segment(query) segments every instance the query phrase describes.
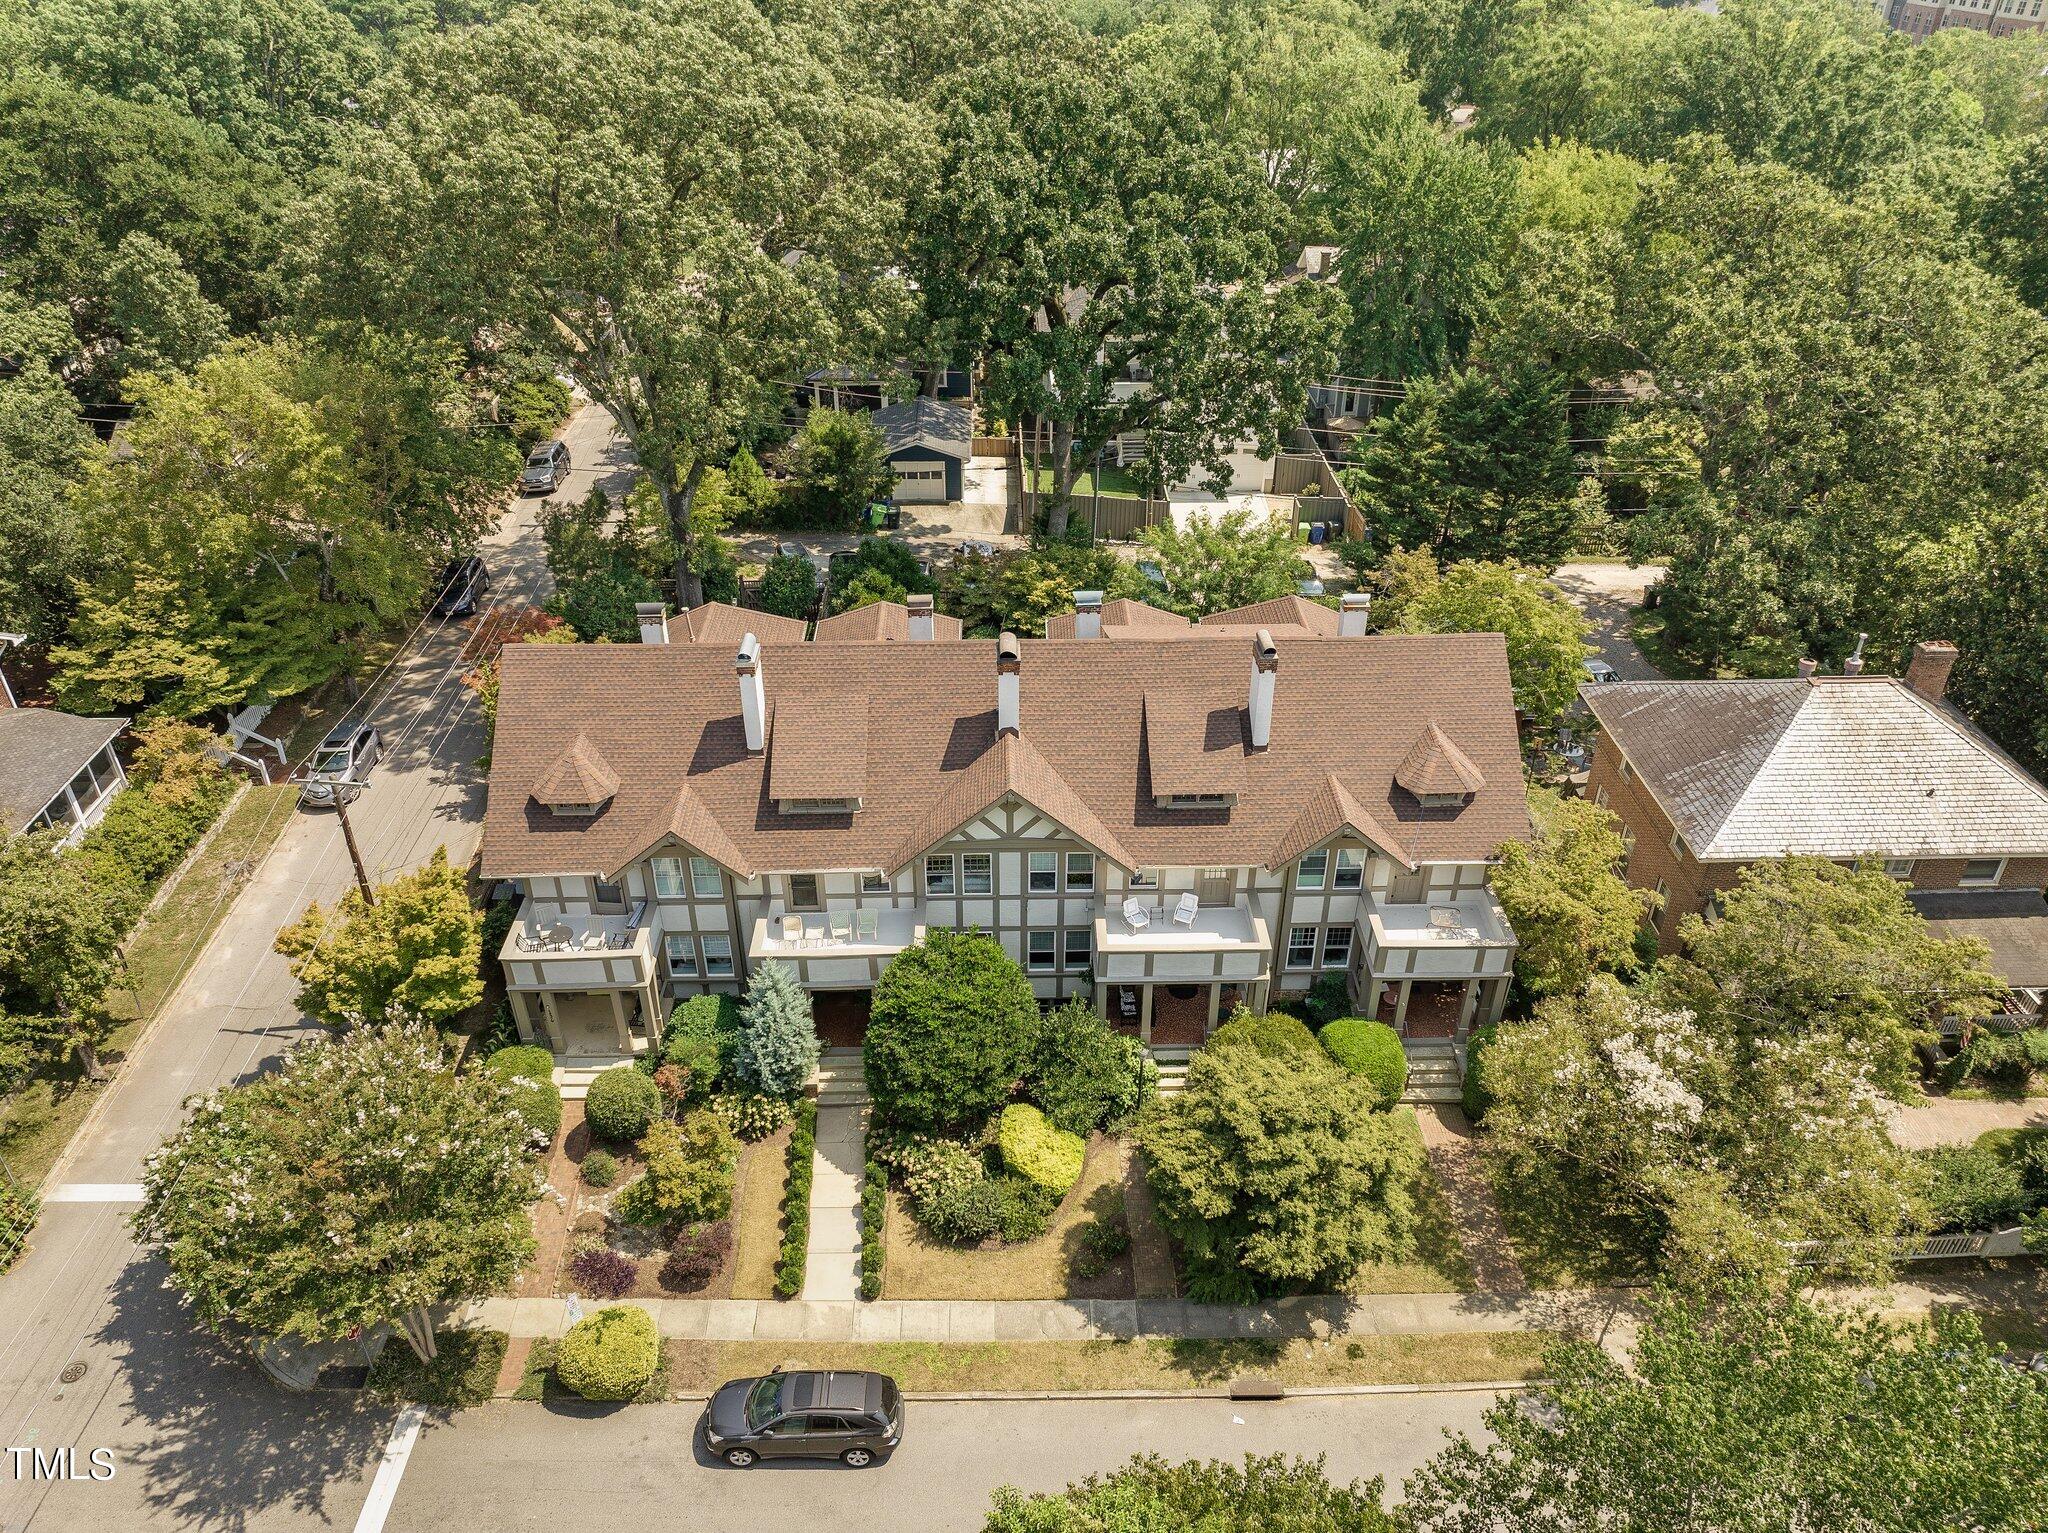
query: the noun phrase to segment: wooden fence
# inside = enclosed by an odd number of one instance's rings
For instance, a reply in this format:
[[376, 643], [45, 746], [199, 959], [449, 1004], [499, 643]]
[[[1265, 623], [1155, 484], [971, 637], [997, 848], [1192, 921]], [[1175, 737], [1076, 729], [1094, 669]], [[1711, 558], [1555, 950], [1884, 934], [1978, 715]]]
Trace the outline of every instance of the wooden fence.
[[[1073, 493], [1069, 500], [1070, 518], [1089, 525], [1098, 540], [1133, 540], [1147, 526], [1162, 524], [1170, 520], [1170, 506], [1167, 500], [1109, 494]], [[1042, 503], [1050, 497], [1040, 492], [1020, 490], [1012, 494], [1011, 524], [1006, 530], [1022, 535], [1035, 525]], [[1013, 486], [1022, 476], [1012, 475]]]
[[1321, 494], [1313, 503], [1320, 508], [1334, 501], [1329, 514], [1312, 516], [1305, 512], [1297, 519], [1341, 522], [1344, 536], [1351, 539], [1363, 539], [1366, 531], [1363, 517], [1351, 503], [1338, 478], [1337, 471], [1322, 450], [1314, 435], [1305, 427], [1299, 427], [1289, 436], [1289, 450], [1276, 457], [1274, 483], [1276, 492], [1281, 490], [1283, 469], [1290, 479], [1290, 490], [1313, 483], [1320, 487]]
[[1013, 458], [1016, 453], [1016, 444], [1011, 437], [983, 437], [977, 436], [970, 439], [970, 455], [977, 457], [987, 456]]

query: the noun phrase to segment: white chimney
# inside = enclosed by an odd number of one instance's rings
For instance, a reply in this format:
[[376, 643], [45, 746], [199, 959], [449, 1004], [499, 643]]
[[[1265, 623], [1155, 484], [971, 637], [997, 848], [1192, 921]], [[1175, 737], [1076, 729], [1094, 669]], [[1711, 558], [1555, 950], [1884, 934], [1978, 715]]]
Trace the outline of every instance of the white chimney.
[[1368, 632], [1371, 601], [1370, 593], [1352, 592], [1344, 595], [1341, 600], [1339, 636], [1363, 636]]
[[905, 600], [908, 613], [907, 634], [909, 640], [921, 642], [930, 641], [935, 638], [934, 599], [930, 594], [910, 594]]
[[1074, 637], [1083, 639], [1101, 637], [1103, 593], [1098, 590], [1082, 590], [1074, 592], [1075, 624]]
[[750, 632], [744, 636], [737, 655], [735, 667], [739, 680], [745, 738], [748, 751], [755, 755], [765, 750], [765, 695], [761, 670], [759, 640]]
[[1020, 734], [1020, 683], [1021, 653], [1018, 638], [1014, 633], [1006, 631], [999, 636], [997, 660], [997, 711], [999, 736]]
[[1859, 633], [1855, 649], [1845, 662], [1843, 672], [1844, 676], [1855, 676], [1860, 674], [1864, 667], [1864, 648], [1868, 637], [1867, 633]]
[[1248, 706], [1251, 749], [1262, 752], [1269, 747], [1277, 674], [1277, 650], [1269, 629], [1259, 629], [1255, 635], [1253, 643], [1253, 665]]
[[639, 627], [640, 642], [644, 644], [664, 644], [668, 643], [667, 611], [663, 602], [636, 603], [636, 615]]

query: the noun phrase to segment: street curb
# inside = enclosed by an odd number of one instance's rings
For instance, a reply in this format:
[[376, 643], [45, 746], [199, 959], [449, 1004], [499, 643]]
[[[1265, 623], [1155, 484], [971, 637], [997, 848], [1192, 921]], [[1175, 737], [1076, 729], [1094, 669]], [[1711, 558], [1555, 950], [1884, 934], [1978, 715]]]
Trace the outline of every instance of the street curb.
[[[929, 1403], [1076, 1401], [1233, 1400], [1229, 1389], [1170, 1390], [1162, 1389], [1131, 1389], [1127, 1390], [903, 1392], [905, 1400]], [[1521, 1392], [1545, 1381], [1540, 1379], [1432, 1383], [1399, 1383], [1289, 1387], [1278, 1399], [1336, 1398], [1364, 1396]], [[708, 1394], [684, 1393], [670, 1396], [665, 1403], [704, 1404], [711, 1398]], [[1264, 1404], [1272, 1401], [1238, 1400], [1236, 1404]]]

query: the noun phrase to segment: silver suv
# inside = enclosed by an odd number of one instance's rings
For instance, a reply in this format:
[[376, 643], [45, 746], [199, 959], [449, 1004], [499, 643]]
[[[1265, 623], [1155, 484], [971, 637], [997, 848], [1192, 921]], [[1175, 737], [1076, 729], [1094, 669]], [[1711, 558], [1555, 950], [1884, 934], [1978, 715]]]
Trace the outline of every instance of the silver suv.
[[521, 474], [520, 485], [522, 494], [550, 494], [560, 486], [570, 472], [570, 452], [561, 440], [538, 444], [529, 454]]

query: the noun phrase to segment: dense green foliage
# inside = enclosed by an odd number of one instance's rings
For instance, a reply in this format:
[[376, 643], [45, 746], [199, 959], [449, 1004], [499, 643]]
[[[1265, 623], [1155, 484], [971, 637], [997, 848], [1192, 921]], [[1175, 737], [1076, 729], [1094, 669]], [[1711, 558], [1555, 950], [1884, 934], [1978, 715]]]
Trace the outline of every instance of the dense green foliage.
[[480, 916], [469, 900], [465, 872], [450, 865], [444, 848], [437, 847], [423, 867], [380, 886], [374, 906], [356, 888], [349, 889], [332, 913], [315, 904], [275, 938], [275, 950], [289, 957], [302, 1011], [333, 1029], [409, 1020], [447, 1021], [482, 999]]
[[795, 1126], [786, 1153], [786, 1177], [782, 1204], [784, 1233], [775, 1276], [775, 1291], [779, 1297], [793, 1298], [802, 1290], [807, 1257], [809, 1224], [809, 1202], [813, 1178], [817, 1105], [808, 1098], [797, 1105]]
[[596, 1138], [614, 1143], [633, 1142], [646, 1133], [661, 1109], [661, 1096], [653, 1081], [642, 1072], [621, 1067], [614, 1067], [599, 1073], [589, 1086], [585, 1102], [585, 1120]]
[[[653, 1122], [637, 1145], [645, 1170], [618, 1198], [618, 1213], [629, 1223], [666, 1227], [723, 1219], [731, 1210], [733, 1178], [738, 1158], [738, 1140], [719, 1115], [706, 1110], [690, 1114], [680, 1126], [665, 1119]], [[635, 1072], [621, 1071], [635, 1079], [645, 1080]]]
[[209, 1328], [329, 1342], [425, 1306], [463, 1303], [508, 1284], [535, 1248], [527, 1207], [539, 1189], [510, 1084], [489, 1070], [458, 1074], [445, 1046], [430, 1028], [415, 1026], [366, 1027], [290, 1050], [278, 1071], [203, 1098], [175, 1137], [149, 1160], [135, 1230]]
[[756, 599], [762, 610], [801, 620], [810, 617], [816, 605], [819, 592], [819, 581], [816, 568], [810, 559], [799, 555], [777, 554], [768, 561], [756, 593]]
[[1320, 1461], [1247, 1456], [1242, 1467], [1217, 1461], [1170, 1463], [1158, 1457], [1141, 1457], [1109, 1474], [1091, 1476], [1059, 1493], [1028, 1495], [1006, 1487], [998, 1490], [983, 1533], [1089, 1533], [1112, 1528], [1151, 1533], [1174, 1529], [1198, 1529], [1205, 1533], [1261, 1533], [1278, 1528], [1293, 1533], [1392, 1533], [1398, 1524], [1381, 1509], [1379, 1479], [1337, 1487], [1324, 1478]]
[[423, 1361], [408, 1347], [389, 1340], [378, 1354], [364, 1387], [369, 1397], [391, 1404], [415, 1402], [437, 1410], [458, 1410], [486, 1404], [493, 1398], [497, 1379], [509, 1345], [508, 1336], [502, 1331], [467, 1328], [436, 1332], [436, 1356], [431, 1362]]
[[528, 1127], [531, 1148], [544, 1149], [551, 1144], [561, 1125], [564, 1110], [561, 1094], [553, 1082], [554, 1059], [549, 1049], [534, 1045], [515, 1045], [495, 1051], [486, 1062], [487, 1070], [513, 1087], [511, 1105]]
[[1373, 1020], [1353, 1017], [1335, 1020], [1322, 1027], [1316, 1037], [1329, 1056], [1349, 1073], [1369, 1081], [1377, 1092], [1380, 1106], [1390, 1107], [1399, 1100], [1407, 1081], [1407, 1058], [1399, 1035], [1389, 1025]]
[[1085, 1144], [1079, 1135], [1055, 1128], [1037, 1108], [1025, 1103], [1012, 1103], [999, 1116], [995, 1147], [1005, 1170], [1034, 1183], [1056, 1196], [1063, 1195], [1080, 1177], [1085, 1156]]
[[1517, 938], [1515, 965], [1519, 982], [1535, 996], [1576, 991], [1596, 972], [1620, 972], [1633, 967], [1633, 945], [1653, 897], [1646, 891], [1631, 889], [1619, 873], [1627, 853], [1617, 817], [1589, 800], [1537, 789], [1528, 793], [1533, 836], [1504, 844], [1489, 881]]
[[771, 960], [754, 969], [741, 1010], [741, 1028], [735, 1052], [735, 1071], [739, 1078], [765, 1095], [789, 1097], [804, 1089], [817, 1065], [821, 1045], [813, 1021], [810, 994], [799, 985], [793, 965]]
[[935, 928], [890, 963], [875, 986], [863, 1053], [867, 1084], [879, 1117], [901, 1128], [932, 1130], [982, 1121], [1002, 1106], [1029, 1066], [1040, 1032], [1040, 1014], [1027, 976], [990, 936]]
[[1089, 1005], [1076, 999], [1045, 1015], [1026, 1084], [1027, 1094], [1055, 1127], [1082, 1136], [1098, 1128], [1120, 1126], [1134, 1118], [1143, 1096], [1147, 1056], [1138, 1040], [1116, 1033]]
[[554, 1360], [555, 1376], [565, 1388], [590, 1401], [613, 1402], [633, 1400], [654, 1376], [660, 1360], [658, 1335], [653, 1320], [645, 1310], [629, 1306], [610, 1306], [572, 1325], [559, 1343]]
[[885, 459], [882, 434], [866, 414], [816, 408], [809, 413], [787, 451], [791, 511], [806, 525], [840, 529], [853, 526], [871, 503], [886, 499], [895, 478]]

